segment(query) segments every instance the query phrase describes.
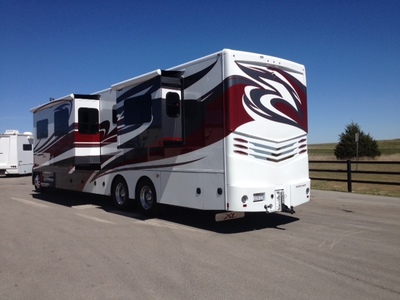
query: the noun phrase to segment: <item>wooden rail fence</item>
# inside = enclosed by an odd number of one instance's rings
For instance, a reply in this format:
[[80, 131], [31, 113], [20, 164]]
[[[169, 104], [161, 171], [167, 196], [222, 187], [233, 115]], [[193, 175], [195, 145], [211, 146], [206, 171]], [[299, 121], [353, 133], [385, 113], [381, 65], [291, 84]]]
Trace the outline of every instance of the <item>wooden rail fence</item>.
[[[392, 171], [370, 170], [358, 170], [358, 165], [396, 165], [400, 166], [400, 161], [353, 161], [349, 160], [345, 161], [318, 160], [309, 160], [310, 167], [309, 172], [337, 173], [347, 173], [347, 179], [309, 176], [311, 180], [333, 181], [342, 182], [347, 182], [347, 188], [348, 192], [352, 192], [352, 183], [376, 184], [387, 185], [400, 185], [400, 180], [386, 181], [359, 180], [352, 179], [352, 174], [363, 174], [386, 175], [400, 175], [400, 171]], [[320, 164], [346, 164], [346, 168], [336, 169], [331, 168], [329, 169], [312, 168], [311, 166], [317, 165]], [[354, 165], [356, 165], [356, 170], [352, 170]]]

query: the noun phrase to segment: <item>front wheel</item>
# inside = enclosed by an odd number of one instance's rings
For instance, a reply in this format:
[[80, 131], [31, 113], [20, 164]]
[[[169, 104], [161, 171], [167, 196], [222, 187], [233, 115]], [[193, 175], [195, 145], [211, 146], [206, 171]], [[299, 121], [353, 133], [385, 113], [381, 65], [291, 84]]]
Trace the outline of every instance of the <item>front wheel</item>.
[[157, 201], [156, 192], [153, 184], [150, 179], [146, 178], [142, 178], [138, 183], [137, 185], [136, 192], [136, 200], [142, 213], [146, 216], [153, 216], [156, 214], [157, 210]]
[[114, 181], [112, 187], [112, 197], [114, 205], [118, 208], [124, 210], [126, 210], [130, 208], [132, 202], [129, 198], [129, 192], [128, 187], [125, 180], [121, 177], [117, 177]]

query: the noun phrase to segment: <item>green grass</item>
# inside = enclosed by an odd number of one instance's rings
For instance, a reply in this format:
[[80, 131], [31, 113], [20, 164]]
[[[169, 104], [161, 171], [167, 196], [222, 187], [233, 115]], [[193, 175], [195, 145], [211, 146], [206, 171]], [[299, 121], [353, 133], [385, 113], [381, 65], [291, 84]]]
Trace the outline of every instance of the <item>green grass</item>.
[[379, 149], [381, 152], [381, 156], [390, 155], [394, 155], [399, 154], [400, 156], [400, 139], [397, 139], [393, 140], [388, 140], [378, 141], [377, 140]]
[[[374, 159], [364, 158], [360, 158], [360, 161], [400, 161], [400, 139], [386, 140], [377, 141], [381, 156]], [[352, 188], [354, 193], [362, 193], [367, 194], [400, 197], [400, 185], [387, 185], [369, 184], [353, 183]], [[327, 144], [314, 144], [308, 146], [310, 160], [325, 160], [336, 161], [334, 154], [334, 149], [337, 143], [329, 143]], [[312, 188], [315, 189], [339, 191], [347, 192], [347, 183], [330, 181], [312, 180]], [[352, 168], [354, 171], [356, 167], [361, 171], [387, 171], [400, 172], [400, 165], [383, 165], [361, 164], [357, 166], [354, 159], [352, 163]], [[353, 180], [386, 181], [400, 183], [400, 175], [385, 175], [363, 174], [352, 174]], [[310, 172], [310, 177], [340, 179], [346, 179], [346, 173]], [[309, 168], [316, 169], [346, 170], [346, 164], [318, 164], [312, 163]]]
[[[310, 159], [319, 159], [322, 157], [331, 157], [334, 159], [336, 159], [334, 155], [334, 150], [337, 144], [338, 143], [328, 143], [324, 144], [314, 144], [308, 145], [308, 150]], [[398, 160], [400, 160], [400, 139], [396, 139], [392, 140], [383, 140], [377, 141], [379, 149], [381, 152], [381, 156], [375, 159], [379, 160], [383, 158], [384, 160], [386, 156], [397, 156]]]

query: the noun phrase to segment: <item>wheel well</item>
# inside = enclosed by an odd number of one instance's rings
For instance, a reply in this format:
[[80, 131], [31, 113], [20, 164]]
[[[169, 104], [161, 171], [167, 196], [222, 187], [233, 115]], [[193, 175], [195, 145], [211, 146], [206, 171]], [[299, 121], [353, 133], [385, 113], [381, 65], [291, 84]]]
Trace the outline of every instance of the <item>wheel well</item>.
[[[113, 190], [116, 182], [118, 180], [122, 180], [126, 183], [126, 181], [124, 177], [123, 176], [118, 174], [119, 175], [117, 175], [113, 178], [111, 186], [111, 190], [110, 192], [111, 194]], [[129, 186], [126, 184], [126, 186], [128, 189], [129, 191]]]
[[147, 176], [142, 176], [137, 180], [137, 184], [136, 185], [140, 182], [146, 180], [152, 182], [150, 178]]

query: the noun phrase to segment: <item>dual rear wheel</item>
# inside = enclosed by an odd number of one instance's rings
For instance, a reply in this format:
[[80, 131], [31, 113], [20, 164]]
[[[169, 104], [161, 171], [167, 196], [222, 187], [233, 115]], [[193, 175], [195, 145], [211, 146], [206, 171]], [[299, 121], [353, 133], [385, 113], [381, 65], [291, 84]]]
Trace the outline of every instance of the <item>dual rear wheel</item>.
[[[157, 206], [157, 201], [156, 192], [153, 184], [151, 180], [147, 177], [143, 177], [138, 181], [135, 192], [135, 199], [136, 203], [139, 207], [140, 211], [147, 216], [151, 216], [155, 214]], [[125, 210], [130, 209], [134, 204], [133, 200], [129, 198], [129, 191], [128, 186], [125, 180], [122, 176], [117, 176], [114, 180], [112, 187], [112, 195], [113, 201], [116, 207], [120, 209]]]

